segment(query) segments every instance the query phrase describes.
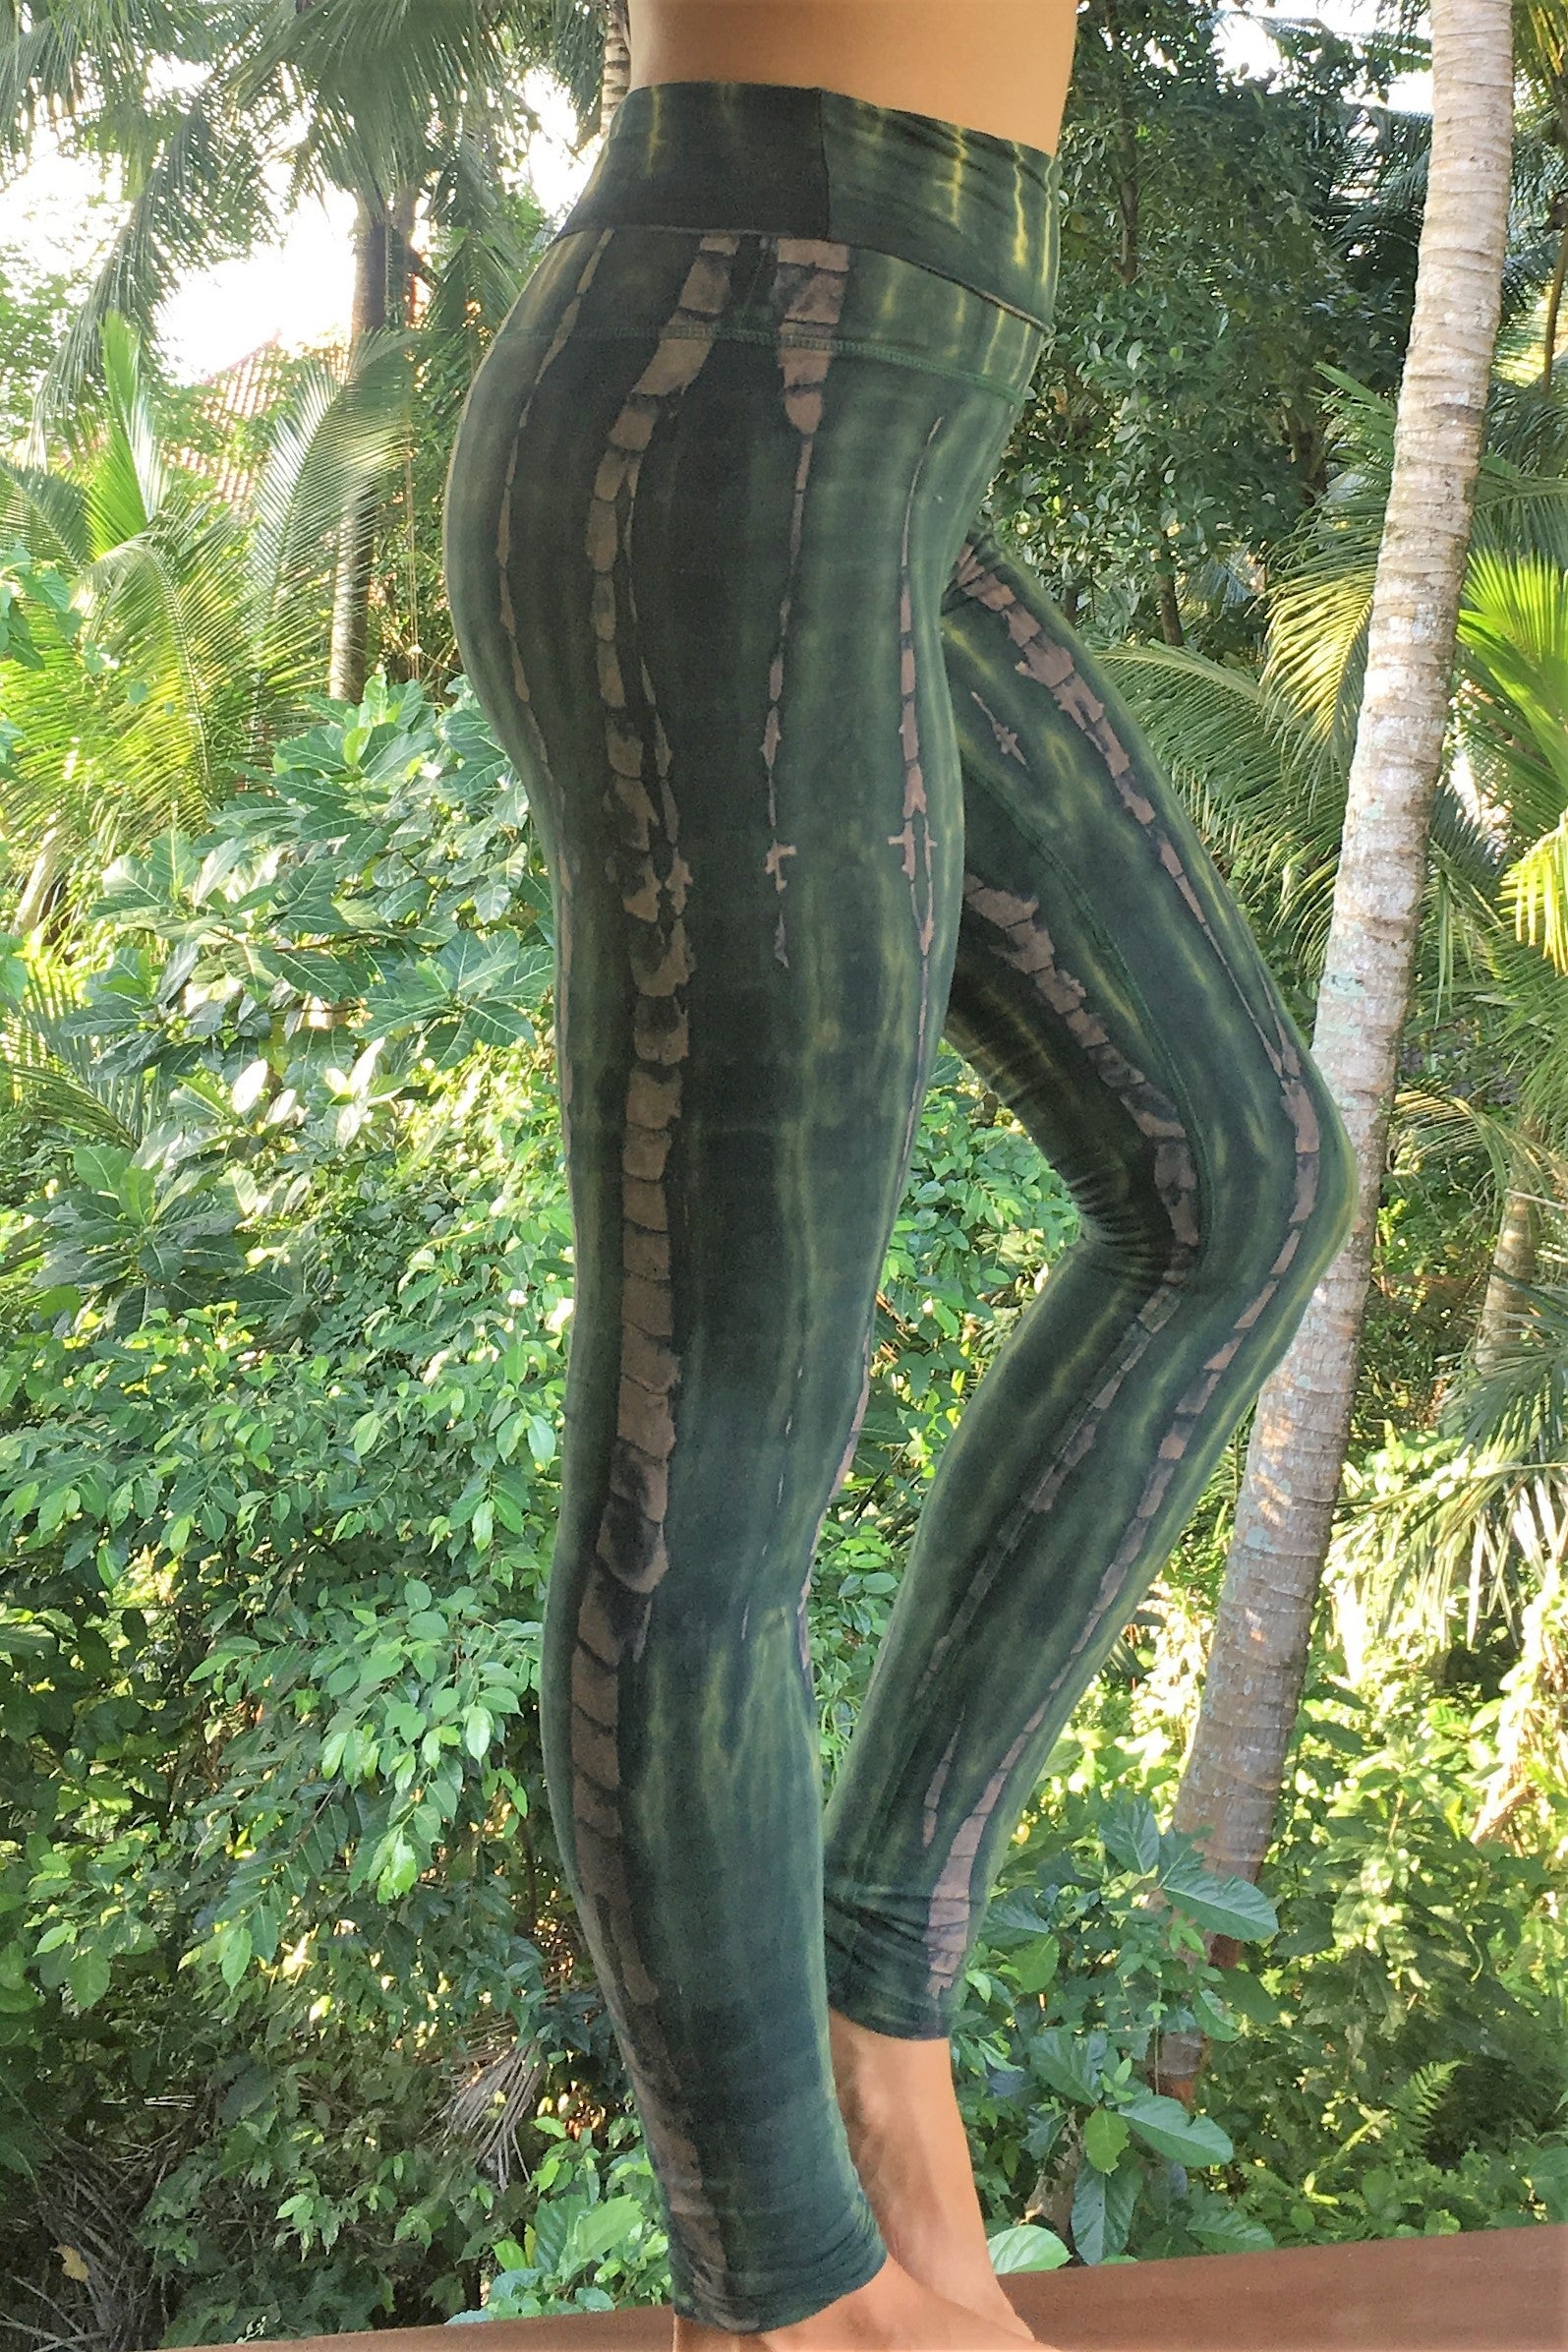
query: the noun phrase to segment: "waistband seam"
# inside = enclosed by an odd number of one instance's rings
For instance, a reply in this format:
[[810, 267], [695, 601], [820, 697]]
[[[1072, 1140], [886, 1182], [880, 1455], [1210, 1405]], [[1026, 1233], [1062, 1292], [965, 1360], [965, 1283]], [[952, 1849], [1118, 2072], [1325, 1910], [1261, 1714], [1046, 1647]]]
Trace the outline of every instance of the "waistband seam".
[[[795, 239], [800, 232], [782, 229], [766, 229], [706, 220], [699, 226], [688, 223], [588, 217], [575, 226], [569, 225], [579, 206], [573, 205], [556, 227], [548, 243], [552, 244], [570, 236], [591, 234], [621, 226], [700, 237], [714, 234], [762, 237], [769, 240]], [[974, 282], [891, 247], [872, 246], [863, 240], [830, 238], [823, 241], [846, 245], [848, 252], [875, 252], [914, 269], [962, 287], [978, 300], [1016, 319], [1047, 338], [1051, 332], [1051, 323]]]
[[[765, 329], [670, 322], [659, 328], [659, 339], [671, 338], [741, 342], [771, 348], [804, 349], [877, 359], [974, 386], [1011, 402], [1027, 392], [1033, 371], [1016, 382], [944, 365], [897, 347], [862, 338], [817, 336]], [[578, 325], [570, 329], [573, 342], [647, 338], [645, 327], [620, 328]], [[551, 341], [559, 330], [542, 327], [513, 329], [514, 340]]]

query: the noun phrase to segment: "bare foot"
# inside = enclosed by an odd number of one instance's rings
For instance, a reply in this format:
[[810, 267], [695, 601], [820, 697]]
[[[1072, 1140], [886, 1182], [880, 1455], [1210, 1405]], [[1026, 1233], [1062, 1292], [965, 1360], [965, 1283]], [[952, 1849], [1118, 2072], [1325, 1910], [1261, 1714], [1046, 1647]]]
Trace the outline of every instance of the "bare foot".
[[1005, 2352], [1019, 2339], [972, 2311], [948, 2300], [911, 2277], [892, 2255], [868, 2283], [804, 2320], [780, 2328], [742, 2334], [714, 2328], [675, 2315], [672, 2352]]
[[829, 2008], [830, 2036], [837, 2088], [853, 2161], [890, 2253], [907, 2273], [943, 2298], [977, 2313], [1009, 2343], [1038, 2343], [999, 2284], [992, 2266], [967, 2140], [954, 2086], [949, 2040], [894, 2038], [863, 2027]]

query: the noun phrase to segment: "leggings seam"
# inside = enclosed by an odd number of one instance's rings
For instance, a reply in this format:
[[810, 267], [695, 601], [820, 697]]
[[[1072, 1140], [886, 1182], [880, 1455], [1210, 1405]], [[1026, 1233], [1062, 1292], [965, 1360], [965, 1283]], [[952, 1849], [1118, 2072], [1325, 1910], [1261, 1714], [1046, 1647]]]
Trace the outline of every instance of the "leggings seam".
[[[1034, 852], [1055, 868], [1060, 884], [1077, 907], [1080, 918], [1101, 942], [1102, 951], [1116, 969], [1144, 1021], [1149, 1037], [1159, 1033], [1145, 995], [1112, 937], [1081, 889], [1071, 866], [1033, 827], [1028, 834]], [[1186, 1084], [1172, 1060], [1161, 1074], [1178, 1099], [1187, 1128], [1187, 1140], [1198, 1167], [1210, 1210], [1216, 1199], [1216, 1183], [1203, 1133], [1203, 1123], [1197, 1117]], [[1211, 1213], [1202, 1219], [1203, 1229], [1189, 1272], [1195, 1278], [1211, 1252], [1217, 1222]]]
[[[745, 342], [773, 348], [795, 348], [883, 360], [948, 380], [961, 382], [1013, 404], [1028, 387], [1018, 388], [973, 372], [957, 369], [866, 339], [808, 335], [768, 329], [676, 323], [663, 324], [660, 338], [680, 337], [691, 339]], [[645, 327], [571, 327], [571, 340], [646, 339]], [[512, 340], [551, 340], [555, 330], [542, 327], [513, 330]]]

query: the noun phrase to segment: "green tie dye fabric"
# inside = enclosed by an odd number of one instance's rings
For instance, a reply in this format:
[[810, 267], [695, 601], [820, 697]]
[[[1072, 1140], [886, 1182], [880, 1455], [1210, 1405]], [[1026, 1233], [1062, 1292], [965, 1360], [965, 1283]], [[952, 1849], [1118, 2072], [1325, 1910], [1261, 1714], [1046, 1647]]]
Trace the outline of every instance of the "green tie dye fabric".
[[[1030, 573], [975, 523], [1043, 348], [1055, 264], [1055, 166], [1030, 147], [827, 91], [746, 82], [640, 87], [619, 107], [588, 189], [545, 252], [477, 378], [454, 452], [447, 503], [447, 579], [464, 665], [526, 785], [554, 886], [559, 1093], [578, 1272], [566, 1389], [561, 1516], [547, 1599], [541, 1715], [549, 1793], [568, 1880], [629, 2072], [668, 2216], [676, 2311], [744, 2333], [802, 2320], [872, 2277], [887, 2252], [852, 2166], [833, 2091], [827, 2005], [886, 2034], [946, 2035], [997, 1866], [1065, 1720], [1194, 1507], [1228, 1434], [1284, 1349], [1351, 1216], [1355, 1168], [1343, 1126], [1237, 907], [1128, 715]], [[866, 1408], [875, 1293], [943, 1030], [1008, 1103], [1074, 1190], [1083, 1227], [992, 1364], [940, 1460], [847, 1760], [824, 1812], [805, 1610], [814, 1548]]]

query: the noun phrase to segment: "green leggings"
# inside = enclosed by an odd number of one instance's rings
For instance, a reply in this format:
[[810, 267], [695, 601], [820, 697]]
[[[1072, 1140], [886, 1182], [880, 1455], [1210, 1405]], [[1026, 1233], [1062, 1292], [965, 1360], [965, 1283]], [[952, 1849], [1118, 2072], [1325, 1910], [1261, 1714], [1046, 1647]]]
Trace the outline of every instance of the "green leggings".
[[[1342, 1124], [1239, 910], [1130, 718], [1027, 569], [974, 523], [1042, 352], [1055, 267], [1055, 165], [1039, 149], [814, 88], [691, 81], [634, 88], [619, 107], [588, 189], [545, 252], [477, 378], [454, 452], [447, 503], [447, 579], [465, 668], [525, 783], [553, 882], [559, 1095], [576, 1243], [560, 1521], [547, 1598], [541, 1714], [548, 1787], [566, 1873], [629, 2074], [668, 2222], [674, 2309], [743, 2333], [801, 2320], [870, 2279], [887, 2257], [834, 2100], [827, 2008], [903, 2038], [948, 2034], [996, 1869], [1071, 1710], [1190, 1516], [1229, 1434], [1283, 1350], [1351, 1219], [1354, 1160]], [[875, 1295], [943, 1030], [1014, 1111], [1074, 1192], [1082, 1231], [1009, 1336], [941, 1456], [844, 1767], [824, 1809], [805, 1603], [816, 1543], [866, 1408]]]

